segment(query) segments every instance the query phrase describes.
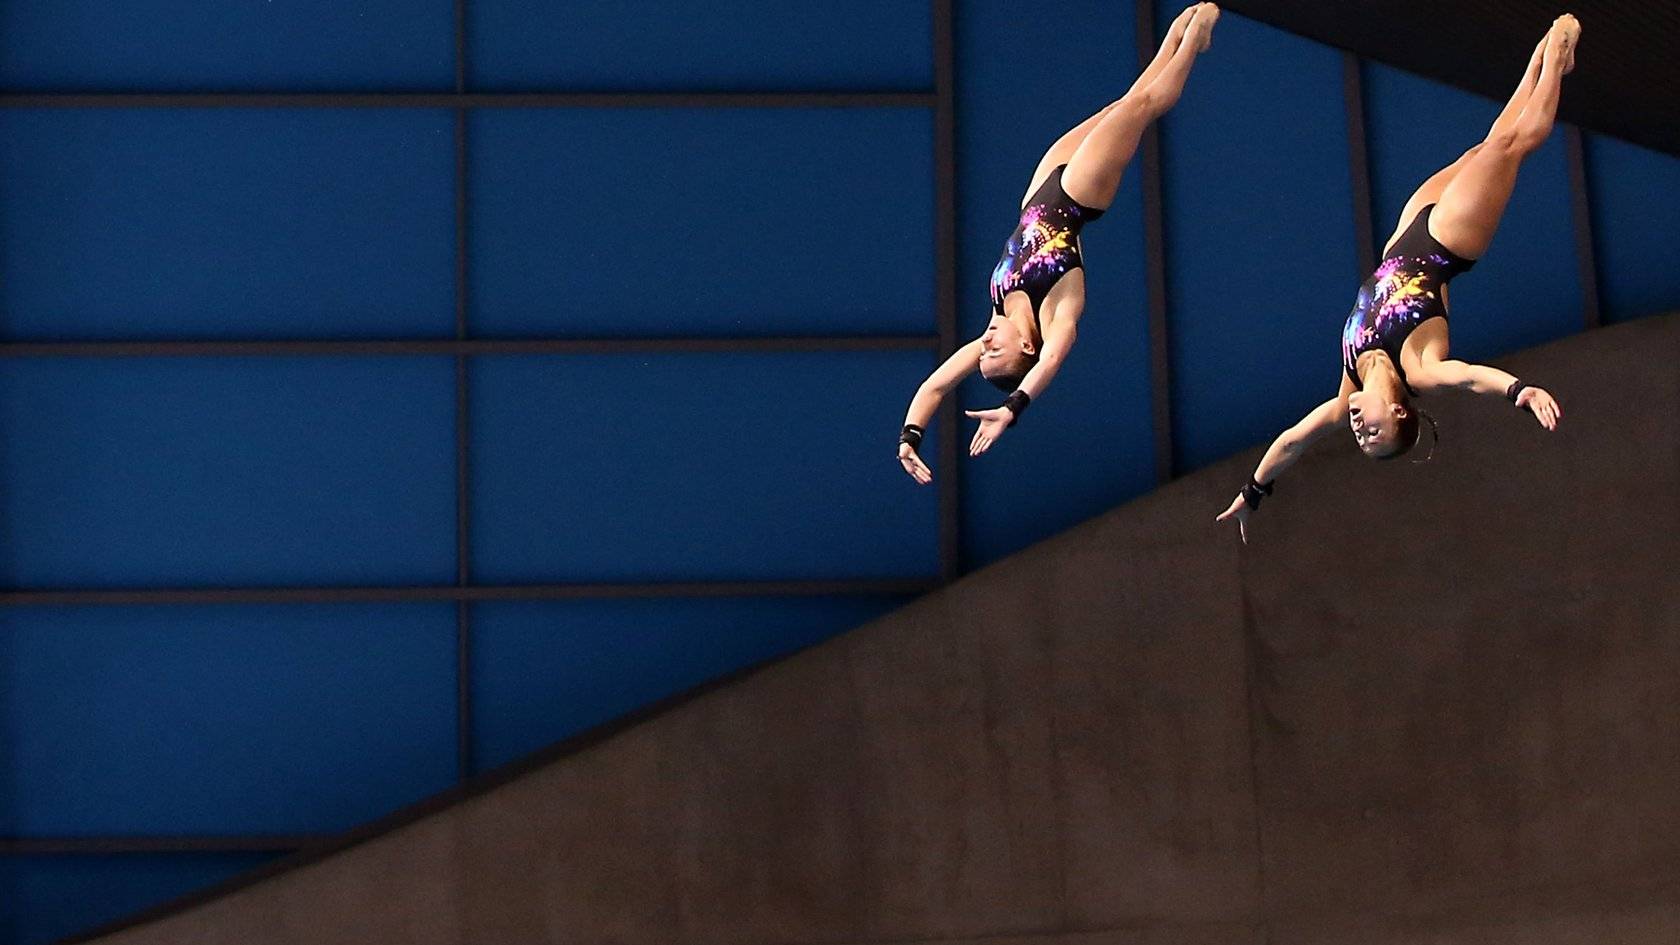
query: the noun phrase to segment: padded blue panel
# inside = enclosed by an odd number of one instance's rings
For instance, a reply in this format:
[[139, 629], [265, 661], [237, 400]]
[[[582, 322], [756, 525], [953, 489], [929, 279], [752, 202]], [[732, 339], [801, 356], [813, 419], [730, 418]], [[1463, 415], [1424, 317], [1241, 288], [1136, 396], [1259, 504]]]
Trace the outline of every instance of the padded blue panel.
[[0, 84], [11, 90], [326, 90], [454, 88], [453, 4], [447, 0], [286, 0], [282, 2], [205, 2], [198, 0], [9, 0], [0, 6]]
[[925, 89], [932, 86], [931, 12], [927, 0], [849, 0], [844, 4], [758, 0], [714, 0], [704, 5], [637, 0], [615, 3], [551, 3], [538, 0], [473, 0], [468, 5], [469, 66], [473, 87], [498, 89], [713, 90], [782, 90]]
[[0, 270], [0, 326], [10, 339], [454, 336], [453, 117], [442, 110], [0, 110]]
[[[1219, 21], [1213, 50], [1199, 59], [1184, 97], [1162, 125], [1175, 462], [1178, 471], [1192, 470], [1271, 437], [1337, 391], [1340, 330], [1360, 283], [1343, 98], [1341, 52], [1228, 13]], [[1167, 4], [1156, 4], [1161, 18], [1178, 12]]]
[[124, 918], [150, 906], [202, 889], [268, 862], [272, 854], [173, 854], [165, 855], [0, 857], [0, 945], [43, 945]]
[[[1148, 339], [1148, 307], [1139, 176], [1130, 168], [1106, 217], [1087, 228], [1082, 238], [1087, 270], [1087, 302], [1075, 351], [1038, 408], [984, 457], [970, 462], [964, 455], [960, 471], [935, 468], [935, 474], [962, 477], [965, 561], [969, 564], [987, 563], [1151, 488], [1154, 475]], [[957, 125], [959, 317], [965, 339], [981, 334], [990, 315], [988, 278], [1017, 219], [1019, 205], [1040, 157], [1064, 132], [1123, 93], [1136, 76], [1132, 9], [1129, 4], [1080, 5], [1077, 15], [1079, 33], [1095, 40], [1069, 43], [1069, 14], [1026, 17], [1019, 4], [985, 0], [964, 5], [956, 23], [959, 88]], [[978, 377], [961, 388], [964, 407], [995, 407], [1003, 395]], [[1054, 50], [1054, 79], [1030, 67], [1023, 50]], [[974, 430], [973, 421], [964, 419], [960, 436], [965, 447]], [[914, 385], [899, 392], [908, 401]]]
[[455, 772], [455, 671], [454, 608], [449, 604], [391, 605], [8, 609], [0, 613], [0, 675], [6, 682], [0, 707], [0, 743], [6, 744], [7, 764], [0, 772], [0, 835], [33, 837], [324, 832], [343, 830], [451, 786]]
[[[1479, 362], [1579, 331], [1584, 326], [1583, 301], [1573, 230], [1568, 172], [1561, 127], [1539, 151], [1525, 161], [1497, 236], [1474, 270], [1450, 286], [1452, 355]], [[1421, 183], [1483, 139], [1503, 104], [1384, 66], [1367, 63], [1364, 70], [1377, 241], [1388, 241], [1406, 201]]]
[[936, 492], [913, 484], [896, 462], [896, 437], [909, 394], [933, 363], [928, 352], [567, 357], [500, 357], [475, 359], [471, 373], [473, 567], [478, 583], [932, 576], [938, 572]]
[[931, 113], [915, 109], [847, 110], [742, 109], [738, 110], [497, 110], [475, 113], [470, 129], [472, 326], [477, 335], [563, 334], [571, 336], [933, 333], [933, 179]]
[[613, 600], [477, 605], [474, 609], [474, 754], [480, 766], [493, 767], [731, 671], [792, 652], [872, 619], [902, 601], [877, 598], [745, 598], [709, 599]]
[[1588, 135], [1586, 144], [1590, 200], [1602, 312], [1606, 321], [1621, 321], [1680, 309], [1680, 255], [1675, 248], [1680, 245], [1680, 158], [1651, 151], [1606, 136]]
[[91, 587], [452, 582], [455, 569], [454, 365], [447, 358], [183, 358], [15, 360], [0, 362], [0, 524], [0, 580], [13, 587]]

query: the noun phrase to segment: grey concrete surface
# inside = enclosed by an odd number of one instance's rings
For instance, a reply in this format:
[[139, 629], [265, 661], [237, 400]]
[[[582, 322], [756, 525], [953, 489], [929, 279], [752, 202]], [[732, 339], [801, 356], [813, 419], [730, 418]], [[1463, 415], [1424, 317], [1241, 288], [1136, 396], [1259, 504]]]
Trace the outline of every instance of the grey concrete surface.
[[1245, 548], [1211, 522], [1252, 468], [1254, 452], [1199, 473], [991, 567], [861, 629], [683, 705], [593, 747], [360, 846], [182, 913], [105, 938], [114, 945], [343, 942], [792, 945], [984, 941], [993, 945], [1555, 945], [1680, 942], [1680, 316], [1604, 329], [1506, 359], [1505, 366], [1553, 390], [1565, 407], [1563, 430], [1550, 436], [1501, 400], [1436, 399], [1445, 440], [1430, 464], [1374, 464], [1341, 440], [1323, 446], [1280, 484]]

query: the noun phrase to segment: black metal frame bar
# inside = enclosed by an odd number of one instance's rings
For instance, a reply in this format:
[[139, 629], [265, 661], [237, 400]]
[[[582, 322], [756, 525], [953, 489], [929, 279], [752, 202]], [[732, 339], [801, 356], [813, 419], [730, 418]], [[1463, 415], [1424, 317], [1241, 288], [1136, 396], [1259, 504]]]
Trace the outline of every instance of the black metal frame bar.
[[1361, 282], [1376, 268], [1376, 236], [1372, 195], [1361, 60], [1355, 53], [1342, 52], [1343, 97], [1348, 133], [1348, 151], [1350, 182], [1356, 241], [1358, 272], [1354, 274], [1356, 281]]
[[[470, 411], [467, 356], [458, 353], [454, 359], [456, 491], [457, 587], [464, 588], [470, 584]], [[468, 317], [468, 109], [457, 106], [454, 116], [455, 260], [455, 332], [457, 342], [464, 342], [469, 336]], [[456, 601], [456, 746], [458, 783], [463, 783], [471, 776], [474, 766], [472, 746], [472, 631], [470, 602]], [[454, 1], [455, 94], [466, 92], [466, 0]]]
[[939, 585], [933, 579], [895, 578], [887, 579], [571, 583], [503, 585], [194, 588], [78, 589], [35, 589], [0, 591], [0, 608], [38, 606], [132, 606], [214, 604], [301, 604], [471, 602], [690, 597], [888, 596], [926, 593]]
[[[1144, 132], [1141, 147], [1141, 179], [1143, 194], [1144, 239], [1147, 279], [1153, 439], [1156, 484], [1163, 485], [1174, 479], [1176, 469], [1172, 427], [1170, 337], [1165, 250], [1165, 221], [1159, 125], [1153, 122]], [[1156, 53], [1155, 21], [1152, 0], [1135, 0], [1136, 44], [1139, 70], [1146, 68]]]
[[568, 355], [695, 353], [853, 352], [862, 351], [937, 350], [941, 339], [936, 335], [883, 335], [875, 336], [801, 336], [729, 338], [685, 337], [609, 338], [439, 339], [251, 340], [65, 341], [30, 341], [0, 342], [0, 359], [40, 357], [214, 357], [241, 356], [454, 356], [458, 357], [535, 354]]
[[1578, 125], [1564, 124], [1564, 141], [1571, 188], [1571, 207], [1574, 238], [1583, 296], [1584, 327], [1588, 330], [1600, 327], [1603, 323], [1600, 295], [1600, 276], [1598, 271], [1592, 223], [1588, 182], [1589, 178], [1582, 133]]
[[0, 855], [19, 856], [208, 853], [291, 853], [333, 841], [333, 835], [242, 835], [155, 837], [22, 838], [0, 838]]
[[[954, 36], [952, 0], [932, 0], [933, 55], [935, 79], [935, 179], [936, 201], [935, 237], [936, 281], [936, 316], [939, 358], [948, 358], [958, 347], [956, 251], [955, 140]], [[942, 403], [939, 415], [942, 432], [940, 436], [939, 525], [940, 571], [943, 581], [955, 581], [961, 569], [960, 448], [962, 438], [957, 401], [953, 395]]]
[[400, 108], [423, 109], [560, 108], [936, 108], [936, 93], [908, 91], [864, 91], [842, 92], [800, 91], [756, 92], [455, 92], [324, 92], [320, 93], [172, 92], [22, 92], [0, 93], [0, 109], [145, 108]]

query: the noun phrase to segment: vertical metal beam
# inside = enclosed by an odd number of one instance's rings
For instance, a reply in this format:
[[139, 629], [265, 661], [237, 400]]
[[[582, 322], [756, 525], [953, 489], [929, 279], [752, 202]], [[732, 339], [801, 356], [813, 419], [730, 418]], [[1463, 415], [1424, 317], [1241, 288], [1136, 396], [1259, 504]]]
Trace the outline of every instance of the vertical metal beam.
[[1377, 266], [1368, 144], [1360, 58], [1353, 53], [1345, 51], [1342, 56], [1344, 104], [1348, 134], [1348, 158], [1359, 271], [1354, 274], [1356, 282], [1362, 282]]
[[[1142, 139], [1141, 181], [1143, 193], [1144, 229], [1148, 295], [1152, 406], [1156, 483], [1163, 486], [1174, 477], [1176, 467], [1172, 431], [1170, 353], [1165, 262], [1163, 192], [1158, 121], [1147, 128]], [[1146, 68], [1154, 57], [1156, 45], [1153, 0], [1135, 0], [1138, 69]]]
[[[468, 450], [468, 363], [465, 354], [455, 356], [455, 422], [457, 567], [456, 586], [464, 588], [470, 583], [470, 520]], [[454, 116], [455, 198], [455, 328], [457, 341], [465, 341], [468, 333], [467, 253], [468, 205], [467, 127], [468, 109], [457, 106]], [[470, 601], [456, 601], [456, 699], [457, 709], [456, 742], [458, 779], [464, 783], [473, 774], [472, 739], [472, 642]], [[454, 0], [455, 91], [458, 96], [465, 92], [466, 68], [466, 0]]]
[[[936, 211], [935, 215], [936, 309], [940, 359], [948, 358], [957, 348], [958, 323], [957, 314], [955, 159], [954, 25], [953, 0], [932, 0], [933, 52], [935, 83], [934, 135]], [[959, 449], [962, 437], [956, 396], [947, 397], [940, 408], [939, 513], [941, 580], [954, 581], [961, 568], [960, 482]]]
[[1582, 134], [1578, 126], [1567, 123], [1564, 127], [1564, 140], [1570, 179], [1573, 228], [1583, 296], [1584, 327], [1588, 330], [1602, 326], [1602, 316], [1599, 291], [1600, 286], [1591, 218], [1587, 168]]

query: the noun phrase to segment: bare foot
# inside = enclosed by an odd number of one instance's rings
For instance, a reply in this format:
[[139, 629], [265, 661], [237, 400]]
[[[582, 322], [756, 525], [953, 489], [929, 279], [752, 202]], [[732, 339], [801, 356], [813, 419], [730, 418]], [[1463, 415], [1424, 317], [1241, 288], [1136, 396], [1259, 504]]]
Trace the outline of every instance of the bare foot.
[[1170, 26], [1166, 38], [1166, 42], [1173, 43], [1180, 41], [1200, 4], [1187, 6], [1175, 19]]
[[1212, 44], [1212, 30], [1220, 14], [1218, 6], [1211, 2], [1202, 2], [1193, 7], [1194, 13], [1186, 32], [1186, 39], [1194, 44], [1192, 48], [1199, 52], [1206, 51]]
[[1560, 43], [1563, 60], [1563, 74], [1568, 75], [1575, 67], [1575, 54], [1582, 29], [1580, 22], [1573, 14], [1564, 14], [1556, 19], [1552, 27], [1554, 38]]

